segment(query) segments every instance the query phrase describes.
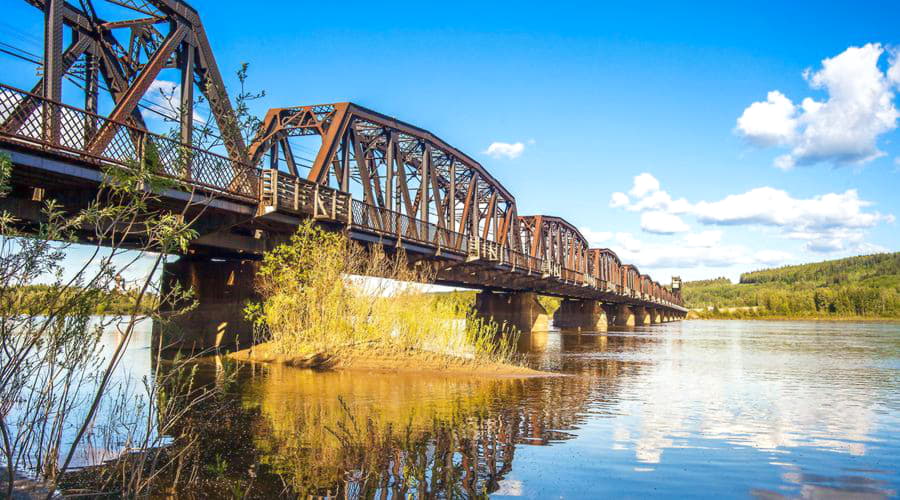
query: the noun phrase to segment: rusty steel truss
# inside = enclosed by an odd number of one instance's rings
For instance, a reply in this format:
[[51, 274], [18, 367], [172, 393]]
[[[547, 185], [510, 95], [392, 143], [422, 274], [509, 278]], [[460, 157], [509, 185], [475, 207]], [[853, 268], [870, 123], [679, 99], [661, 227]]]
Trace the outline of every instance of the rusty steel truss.
[[[198, 13], [185, 3], [177, 0], [106, 0], [134, 16], [109, 22], [98, 16], [91, 0], [81, 0], [78, 7], [62, 0], [25, 0], [44, 14], [44, 47], [42, 75], [32, 89], [31, 94], [40, 95], [52, 102], [62, 102], [63, 79], [77, 67], [82, 84], [84, 109], [87, 113], [97, 114], [101, 88], [106, 90], [116, 106], [105, 117], [111, 122], [142, 128], [147, 128], [137, 104], [148, 92], [163, 69], [174, 68], [180, 71], [180, 138], [182, 143], [192, 144], [195, 86], [203, 94], [217, 123], [228, 156], [235, 161], [247, 162], [247, 153], [234, 112]], [[91, 134], [84, 150], [94, 154], [102, 152], [115, 137], [115, 127], [104, 122], [97, 127], [87, 126], [85, 132]], [[35, 99], [25, 99], [1, 125], [5, 132], [17, 131], [37, 108]], [[51, 110], [44, 118], [49, 124], [47, 128], [48, 142], [58, 141], [63, 117]], [[66, 47], [62, 46], [65, 39], [72, 40]]]
[[[29, 91], [0, 84], [0, 147], [95, 169], [106, 164], [130, 165], [152, 156], [164, 174], [184, 181], [184, 185], [235, 201], [234, 210], [251, 216], [233, 227], [245, 234], [293, 230], [300, 218], [309, 217], [342, 227], [354, 236], [385, 245], [408, 246], [436, 267], [438, 281], [508, 291], [529, 290], [559, 296], [668, 307], [681, 312], [680, 287], [672, 291], [623, 261], [610, 249], [592, 249], [577, 228], [562, 218], [550, 215], [518, 216], [515, 197], [477, 161], [426, 130], [349, 102], [271, 109], [251, 145], [246, 145], [198, 12], [181, 0], [105, 0], [106, 6], [123, 14], [114, 20], [100, 18], [92, 0], [24, 0], [41, 11], [44, 18], [44, 46], [39, 77]], [[175, 133], [164, 135], [150, 133], [140, 106], [164, 69], [179, 74]], [[222, 146], [199, 147], [194, 119], [197, 91], [207, 103]], [[292, 137], [319, 136], [322, 142], [304, 176]], [[69, 89], [63, 97], [64, 81], [74, 82], [80, 93], [75, 106]], [[18, 178], [39, 183], [41, 172], [31, 171]], [[109, 112], [101, 113], [101, 103], [112, 103]], [[32, 160], [28, 167], [34, 170], [41, 162]], [[214, 240], [228, 241], [228, 234]]]
[[574, 226], [561, 218], [552, 216], [537, 215], [520, 217], [522, 246], [526, 253], [532, 257], [541, 259], [547, 267], [546, 272], [558, 275], [564, 269], [581, 274], [588, 274], [588, 242]]
[[422, 240], [440, 239], [435, 242], [450, 250], [465, 251], [465, 241], [484, 240], [519, 252], [518, 223], [514, 197], [476, 161], [427, 131], [351, 103], [339, 103], [269, 110], [260, 133], [251, 146], [252, 160], [259, 163], [267, 153], [270, 168], [277, 169], [282, 158], [290, 174], [299, 175], [288, 138], [295, 136], [317, 135], [322, 137], [322, 143], [308, 174], [308, 181], [345, 192], [360, 191], [367, 217], [378, 231], [393, 228], [400, 219], [412, 218], [422, 225], [411, 224], [411, 238]]

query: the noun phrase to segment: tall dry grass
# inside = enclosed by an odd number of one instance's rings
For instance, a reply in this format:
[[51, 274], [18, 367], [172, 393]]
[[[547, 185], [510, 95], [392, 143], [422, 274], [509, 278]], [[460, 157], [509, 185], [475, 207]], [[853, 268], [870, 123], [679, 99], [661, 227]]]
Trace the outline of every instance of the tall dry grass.
[[505, 325], [498, 325], [470, 314], [462, 321], [456, 308], [426, 292], [420, 284], [432, 282], [435, 275], [425, 266], [411, 264], [402, 252], [387, 256], [378, 244], [368, 248], [350, 241], [343, 234], [330, 232], [308, 222], [300, 226], [289, 242], [275, 248], [265, 256], [257, 276], [257, 289], [262, 301], [247, 305], [246, 311], [273, 351], [284, 356], [307, 356], [324, 353], [336, 356], [360, 351], [387, 352], [393, 355], [426, 352], [484, 362], [511, 362], [516, 359], [515, 348], [518, 333]]

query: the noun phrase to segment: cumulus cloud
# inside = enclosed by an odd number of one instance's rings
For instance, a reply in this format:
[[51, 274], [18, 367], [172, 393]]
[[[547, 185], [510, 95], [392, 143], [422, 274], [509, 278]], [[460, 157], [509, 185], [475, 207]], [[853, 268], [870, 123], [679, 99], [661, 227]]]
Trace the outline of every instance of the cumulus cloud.
[[649, 173], [642, 173], [634, 177], [632, 187], [628, 192], [637, 199], [633, 204], [627, 194], [620, 192], [614, 192], [611, 197], [610, 208], [624, 208], [630, 211], [640, 212], [645, 211], [661, 211], [673, 214], [687, 213], [690, 209], [690, 204], [684, 199], [673, 200], [671, 196], [665, 191], [660, 189], [660, 181]]
[[496, 142], [492, 142], [489, 146], [483, 153], [498, 159], [502, 158], [511, 159], [515, 159], [521, 156], [526, 146], [521, 142], [512, 143]]
[[586, 239], [591, 247], [602, 247], [606, 242], [612, 238], [613, 234], [607, 231], [596, 231], [586, 227], [579, 228], [579, 230]]
[[633, 186], [629, 193], [633, 196], [640, 198], [657, 191], [660, 189], [660, 183], [651, 173], [642, 173], [634, 177]]
[[671, 197], [666, 191], [658, 190], [633, 203], [628, 205], [626, 209], [632, 211], [644, 211], [648, 210], [663, 211], [670, 213], [677, 214], [688, 213], [691, 209], [691, 204], [683, 198], [674, 200]]
[[769, 93], [766, 101], [751, 103], [737, 120], [736, 132], [752, 143], [763, 147], [780, 146], [789, 148], [790, 152], [779, 157], [774, 161], [777, 167], [787, 169], [795, 166], [827, 162], [839, 165], [866, 163], [885, 154], [876, 145], [880, 136], [895, 129], [900, 114], [894, 105], [894, 88], [900, 86], [900, 69], [895, 52], [890, 57], [890, 67], [885, 73], [877, 65], [885, 50], [880, 44], [869, 43], [861, 47], [850, 47], [836, 57], [824, 59], [820, 71], [804, 71], [804, 77], [812, 89], [825, 91], [829, 97], [822, 102], [806, 96], [798, 106], [777, 90]]
[[854, 188], [841, 193], [830, 193], [806, 199], [793, 198], [787, 192], [764, 186], [741, 194], [729, 196], [717, 202], [700, 202], [695, 205], [693, 212], [701, 223], [724, 225], [747, 225], [752, 224], [779, 228], [784, 236], [790, 239], [805, 240], [804, 248], [811, 252], [828, 253], [862, 249], [864, 230], [880, 223], [894, 223], [894, 215], [864, 210], [873, 204], [861, 199]]
[[[822, 253], [845, 252], [865, 252], [864, 240], [865, 230], [882, 223], [895, 223], [894, 215], [871, 210], [872, 202], [861, 199], [857, 190], [849, 189], [842, 193], [829, 193], [807, 198], [795, 198], [785, 191], [769, 187], [760, 187], [738, 194], [730, 195], [720, 200], [692, 203], [683, 198], [673, 199], [661, 186], [658, 180], [648, 172], [635, 177], [631, 193], [634, 199], [623, 193], [613, 193], [610, 206], [641, 213], [641, 228], [644, 232], [665, 235], [690, 232], [690, 226], [684, 221], [684, 216], [691, 216], [703, 225], [770, 227], [776, 229], [782, 238], [804, 241], [803, 248], [808, 251]], [[706, 232], [685, 235], [695, 247], [699, 241], [708, 242], [707, 248], [720, 243], [721, 231]], [[769, 263], [760, 259], [759, 263]]]
[[737, 130], [753, 143], [764, 147], [789, 144], [795, 138], [797, 125], [796, 112], [794, 104], [780, 92], [776, 90], [768, 93], [767, 100], [762, 102], [756, 102], [750, 105], [737, 120]]
[[614, 192], [611, 197], [609, 206], [613, 208], [625, 207], [630, 204], [630, 200], [628, 196], [624, 193], [620, 192]]
[[701, 267], [711, 267], [722, 268], [736, 265], [749, 266], [760, 262], [747, 248], [741, 245], [722, 244], [719, 240], [721, 234], [686, 233], [680, 240], [669, 243], [648, 243], [640, 241], [630, 233], [617, 233], [612, 248], [625, 261], [634, 263], [644, 272], [648, 272], [650, 268], [667, 268], [690, 269]]
[[657, 234], [671, 234], [683, 232], [687, 232], [689, 227], [679, 216], [662, 211], [648, 211], [641, 214], [641, 229], [647, 232]]
[[850, 228], [869, 228], [881, 222], [893, 222], [894, 217], [876, 212], [867, 212], [863, 210], [873, 203], [860, 199], [856, 189], [849, 189], [843, 193], [830, 193], [806, 199], [793, 198], [785, 191], [763, 186], [741, 194], [728, 196], [718, 202], [699, 202], [693, 208], [693, 212], [701, 223], [727, 225], [755, 224], [784, 227], [797, 231], [822, 230], [839, 227]]
[[691, 247], [712, 247], [720, 244], [723, 234], [721, 230], [709, 230], [696, 233], [685, 234], [683, 238], [685, 244]]

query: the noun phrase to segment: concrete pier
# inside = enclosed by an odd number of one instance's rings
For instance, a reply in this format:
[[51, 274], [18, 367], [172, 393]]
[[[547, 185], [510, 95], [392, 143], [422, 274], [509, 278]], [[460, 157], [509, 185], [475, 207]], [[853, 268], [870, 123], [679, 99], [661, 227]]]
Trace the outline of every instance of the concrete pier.
[[623, 304], [619, 304], [616, 309], [615, 326], [636, 326], [636, 321], [635, 312], [631, 306]]
[[635, 322], [635, 326], [646, 326], [651, 324], [650, 314], [647, 308], [643, 307], [636, 306], [632, 308], [634, 312]]
[[604, 332], [608, 330], [608, 320], [606, 312], [600, 302], [595, 300], [576, 300], [564, 299], [555, 313], [553, 317], [554, 325], [561, 328], [567, 328], [588, 331]]
[[[168, 322], [154, 325], [153, 332], [154, 346], [162, 345], [164, 350], [179, 349], [197, 351], [212, 349], [232, 350], [251, 346], [253, 340], [252, 327], [243, 314], [244, 304], [249, 300], [257, 300], [252, 284], [260, 262], [247, 260], [224, 260], [181, 257], [178, 261], [165, 264], [162, 276], [162, 294], [168, 294], [178, 286], [183, 290], [192, 290], [196, 307], [188, 312], [172, 316]], [[189, 305], [191, 301], [185, 301], [174, 306], [179, 308]]]
[[477, 314], [482, 317], [491, 319], [499, 324], [506, 323], [515, 327], [524, 333], [535, 331], [545, 331], [549, 329], [549, 316], [544, 308], [539, 302], [536, 294], [532, 292], [510, 293], [494, 293], [489, 291], [479, 292], [476, 298], [475, 310]]

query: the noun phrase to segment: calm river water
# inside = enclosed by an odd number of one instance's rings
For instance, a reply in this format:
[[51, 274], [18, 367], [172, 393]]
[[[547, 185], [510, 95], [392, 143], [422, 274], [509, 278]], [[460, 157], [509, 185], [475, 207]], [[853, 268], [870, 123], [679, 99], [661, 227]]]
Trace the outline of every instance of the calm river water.
[[[684, 497], [819, 497], [835, 495], [873, 498], [898, 496], [900, 481], [900, 324], [868, 323], [688, 321], [602, 334], [549, 332], [524, 336], [519, 345], [533, 367], [571, 375], [567, 377], [520, 380], [489, 380], [452, 377], [341, 372], [319, 373], [280, 366], [243, 368], [232, 389], [233, 414], [208, 416], [220, 430], [202, 438], [217, 451], [216, 462], [223, 475], [238, 481], [252, 475], [254, 496], [368, 492], [408, 495], [426, 492], [448, 496], [489, 494], [493, 497], [572, 498], [671, 496]], [[138, 341], [128, 355], [136, 375], [149, 368], [149, 349]], [[209, 365], [203, 371], [213, 377], [217, 367]]]

